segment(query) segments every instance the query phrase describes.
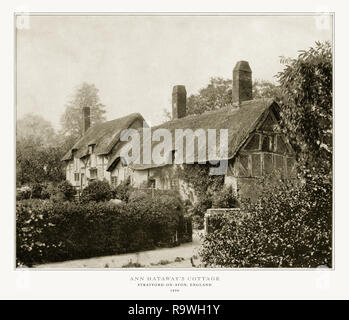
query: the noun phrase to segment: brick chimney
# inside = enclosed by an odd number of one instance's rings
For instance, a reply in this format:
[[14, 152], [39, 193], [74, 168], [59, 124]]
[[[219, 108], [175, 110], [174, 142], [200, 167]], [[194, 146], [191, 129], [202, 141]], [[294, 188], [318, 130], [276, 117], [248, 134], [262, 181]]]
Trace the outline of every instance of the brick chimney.
[[90, 107], [83, 107], [82, 112], [82, 134], [84, 135], [86, 132], [90, 127]]
[[172, 96], [172, 119], [178, 119], [186, 116], [186, 101], [187, 95], [186, 90], [184, 85], [177, 85], [173, 87]]
[[236, 105], [240, 105], [242, 101], [252, 100], [252, 72], [248, 62], [246, 61], [238, 61], [235, 66], [233, 70], [233, 77], [232, 98], [232, 102]]

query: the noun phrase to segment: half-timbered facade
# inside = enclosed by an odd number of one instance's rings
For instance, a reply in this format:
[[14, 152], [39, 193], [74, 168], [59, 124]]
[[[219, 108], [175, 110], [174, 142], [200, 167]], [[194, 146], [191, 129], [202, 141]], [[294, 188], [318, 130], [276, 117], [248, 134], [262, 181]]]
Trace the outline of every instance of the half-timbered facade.
[[[228, 161], [228, 167], [224, 175], [225, 184], [232, 185], [235, 190], [242, 197], [254, 197], [260, 184], [260, 178], [268, 176], [295, 177], [295, 153], [280, 129], [279, 105], [272, 99], [252, 99], [252, 73], [248, 63], [240, 60], [236, 65], [233, 71], [232, 105], [199, 115], [186, 116], [186, 91], [184, 86], [175, 86], [172, 93], [173, 120], [152, 128], [152, 132], [158, 129], [167, 129], [172, 135], [172, 144], [171, 155], [175, 157], [175, 130], [180, 129], [184, 130], [189, 129], [193, 131], [200, 130], [206, 131], [215, 129], [217, 134], [217, 144], [220, 144], [220, 129], [228, 129], [228, 159], [220, 159]], [[176, 164], [170, 164], [142, 163], [143, 151], [141, 147], [140, 161], [128, 165], [131, 169], [132, 182], [134, 186], [149, 186], [159, 189], [178, 189], [184, 197], [194, 198], [195, 190], [191, 190], [176, 174]], [[192, 150], [194, 163], [199, 163], [198, 155], [201, 150], [197, 142]], [[120, 157], [110, 160], [110, 165], [106, 170], [113, 170], [113, 161], [119, 161]], [[151, 141], [152, 151], [161, 141]], [[206, 152], [206, 162], [211, 161], [210, 154]], [[138, 130], [142, 140], [142, 130]]]
[[114, 185], [118, 184], [128, 177], [129, 167], [122, 165], [114, 166], [112, 170], [107, 171], [109, 163], [118, 149], [120, 142], [120, 136], [123, 130], [131, 128], [136, 129], [141, 128], [145, 123], [143, 117], [137, 113], [102, 123], [89, 128], [89, 110], [84, 109], [83, 114], [84, 134], [76, 143], [65, 155], [62, 160], [66, 162], [66, 180], [70, 182], [75, 188], [80, 190], [87, 186], [90, 181], [97, 180], [105, 180]]

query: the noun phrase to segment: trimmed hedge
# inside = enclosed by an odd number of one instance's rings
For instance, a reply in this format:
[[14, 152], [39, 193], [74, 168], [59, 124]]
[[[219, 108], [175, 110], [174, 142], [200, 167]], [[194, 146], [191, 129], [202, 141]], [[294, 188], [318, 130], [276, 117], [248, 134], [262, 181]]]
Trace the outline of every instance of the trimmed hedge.
[[324, 265], [331, 267], [332, 263], [332, 200], [331, 185], [317, 182], [298, 186], [287, 185], [266, 189], [258, 202], [247, 202], [242, 204], [242, 210], [240, 214], [217, 213], [210, 217], [210, 232], [205, 236], [200, 253], [204, 266], [223, 267], [313, 267]]
[[81, 201], [85, 202], [94, 201], [98, 202], [101, 201], [107, 201], [113, 198], [113, 194], [112, 189], [109, 183], [106, 181], [95, 180], [95, 181], [90, 182], [82, 191], [81, 197]]
[[71, 202], [55, 202], [48, 200], [31, 199], [17, 202], [16, 210], [17, 218], [17, 263], [29, 266], [35, 264], [93, 257], [107, 255], [111, 255], [150, 249], [160, 246], [172, 246], [187, 240], [188, 236], [183, 232], [185, 220], [183, 216], [183, 209], [180, 201], [176, 198], [168, 196], [163, 196], [152, 198], [139, 198], [127, 204], [115, 204], [108, 202], [89, 202], [85, 203]]

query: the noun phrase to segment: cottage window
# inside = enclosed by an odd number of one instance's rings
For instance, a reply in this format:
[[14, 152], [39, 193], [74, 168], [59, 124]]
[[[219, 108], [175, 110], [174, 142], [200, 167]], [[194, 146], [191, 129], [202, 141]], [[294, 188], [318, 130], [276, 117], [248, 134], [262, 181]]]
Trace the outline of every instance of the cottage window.
[[256, 177], [261, 176], [261, 155], [259, 154], [253, 154], [252, 157], [252, 176]]
[[264, 174], [268, 175], [272, 173], [273, 171], [273, 155], [269, 153], [265, 153], [264, 156]]
[[270, 135], [265, 135], [264, 137], [263, 135], [262, 146], [262, 151], [273, 152], [274, 150], [274, 136]]
[[74, 181], [77, 182], [79, 181], [79, 173], [74, 173]]
[[156, 186], [156, 180], [152, 178], [151, 177], [148, 181], [148, 184], [150, 188], [155, 188]]
[[81, 184], [84, 185], [85, 183], [85, 178], [84, 173], [81, 173]]
[[111, 185], [114, 187], [118, 186], [117, 185], [117, 176], [112, 176], [111, 179]]
[[93, 154], [95, 150], [95, 145], [90, 145], [89, 144], [88, 149], [89, 154]]
[[283, 176], [285, 176], [285, 158], [283, 156], [279, 155], [274, 155], [274, 166], [277, 171], [278, 172]]
[[90, 171], [90, 179], [96, 179], [97, 177], [97, 168], [91, 168]]

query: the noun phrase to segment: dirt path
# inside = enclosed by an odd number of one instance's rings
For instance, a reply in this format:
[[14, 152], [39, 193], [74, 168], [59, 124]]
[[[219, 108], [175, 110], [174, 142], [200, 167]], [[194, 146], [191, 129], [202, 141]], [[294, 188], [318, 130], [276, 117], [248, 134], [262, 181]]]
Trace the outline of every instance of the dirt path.
[[74, 268], [120, 268], [128, 266], [133, 268], [137, 263], [139, 267], [156, 268], [193, 268], [192, 261], [196, 267], [200, 262], [198, 256], [198, 251], [200, 244], [199, 234], [194, 231], [193, 238], [193, 242], [180, 245], [180, 246], [172, 248], [164, 248], [152, 250], [133, 253], [101, 257], [78, 260], [72, 260], [63, 262], [39, 265], [34, 268], [57, 268], [61, 269]]

